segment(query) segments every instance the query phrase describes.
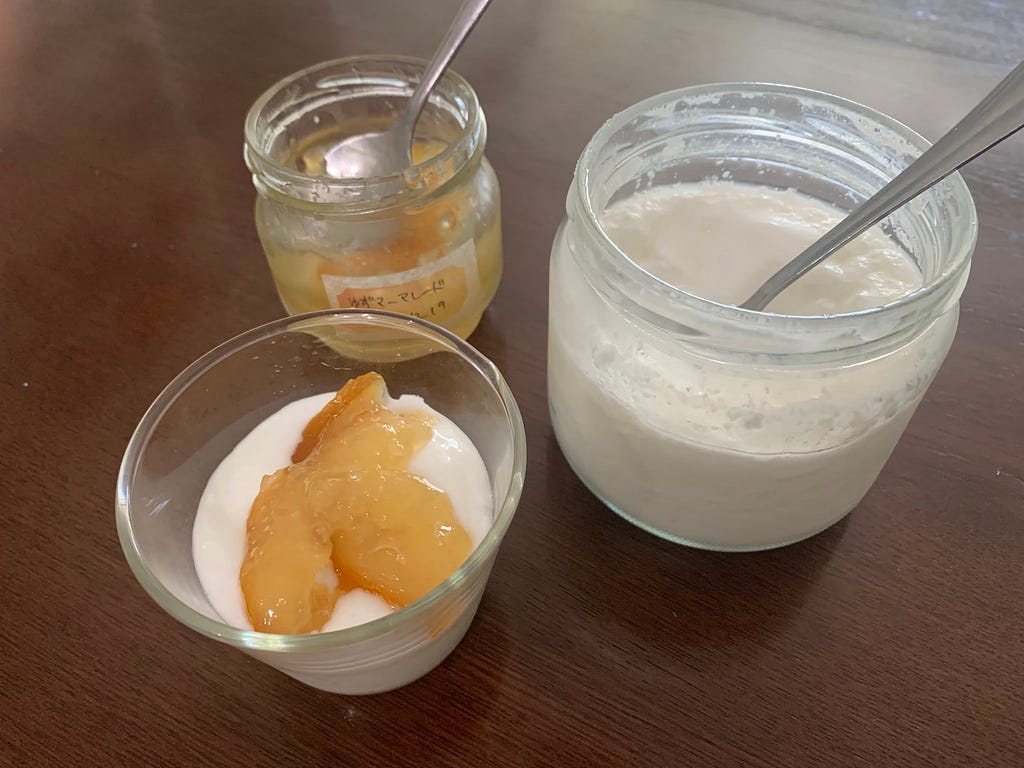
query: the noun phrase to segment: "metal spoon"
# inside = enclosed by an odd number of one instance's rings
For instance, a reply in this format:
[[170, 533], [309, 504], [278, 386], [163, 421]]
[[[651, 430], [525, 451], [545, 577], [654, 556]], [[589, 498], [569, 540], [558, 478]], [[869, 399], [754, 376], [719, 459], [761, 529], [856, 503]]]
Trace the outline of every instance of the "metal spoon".
[[386, 131], [368, 133], [346, 138], [328, 152], [325, 157], [327, 174], [336, 178], [372, 178], [398, 173], [412, 165], [411, 147], [417, 120], [428, 99], [430, 93], [489, 4], [491, 0], [465, 0], [407, 103], [405, 110]]
[[788, 286], [863, 232], [973, 159], [1024, 127], [1024, 62], [1009, 74], [966, 116], [911, 164], [828, 232], [774, 274], [740, 307], [760, 311]]

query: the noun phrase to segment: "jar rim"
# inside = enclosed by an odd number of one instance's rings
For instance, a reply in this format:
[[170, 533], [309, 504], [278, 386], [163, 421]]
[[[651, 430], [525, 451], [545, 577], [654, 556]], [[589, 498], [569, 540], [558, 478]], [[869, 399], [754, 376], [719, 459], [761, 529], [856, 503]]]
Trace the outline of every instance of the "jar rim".
[[[265, 90], [250, 107], [244, 122], [244, 157], [253, 177], [281, 196], [316, 206], [340, 204], [356, 212], [363, 208], [377, 210], [399, 204], [408, 204], [410, 197], [433, 196], [450, 184], [482, 150], [486, 136], [486, 123], [476, 93], [466, 80], [449, 68], [431, 93], [431, 100], [437, 99], [442, 83], [460, 93], [458, 105], [464, 112], [464, 123], [458, 136], [439, 153], [422, 163], [392, 174], [369, 178], [336, 177], [301, 172], [278, 161], [268, 153], [260, 122], [271, 117], [266, 112], [276, 97], [312, 77], [316, 88], [328, 87], [340, 78], [351, 77], [353, 82], [366, 77], [368, 83], [375, 79], [372, 67], [398, 66], [421, 72], [427, 67], [428, 60], [413, 56], [365, 54], [322, 61], [286, 76]], [[450, 166], [456, 169], [434, 188], [427, 188], [424, 182]], [[405, 77], [410, 93], [417, 81]], [[396, 70], [386, 74], [393, 79], [401, 76]], [[384, 77], [386, 73], [377, 73], [377, 77]], [[310, 196], [296, 194], [298, 190]]]
[[906, 314], [907, 310], [931, 299], [941, 302], [952, 285], [968, 267], [977, 236], [977, 214], [969, 189], [959, 173], [953, 173], [939, 184], [946, 184], [952, 198], [966, 213], [965, 221], [957, 227], [957, 238], [949, 264], [929, 282], [917, 290], [885, 305], [850, 312], [825, 315], [795, 315], [747, 309], [705, 298], [677, 287], [657, 277], [632, 260], [614, 243], [600, 223], [600, 211], [595, 209], [593, 191], [596, 182], [593, 172], [600, 154], [615, 134], [646, 113], [686, 99], [706, 98], [709, 102], [727, 93], [791, 96], [808, 99], [848, 110], [891, 131], [921, 153], [931, 145], [925, 138], [894, 118], [858, 102], [818, 90], [780, 84], [755, 82], [724, 82], [698, 85], [664, 92], [645, 99], [612, 116], [594, 135], [584, 149], [577, 164], [570, 200], [583, 214], [591, 239], [636, 283], [656, 289], [667, 298], [692, 310], [732, 323], [765, 327], [798, 333], [813, 333], [827, 324], [859, 323], [869, 318], [888, 321]]

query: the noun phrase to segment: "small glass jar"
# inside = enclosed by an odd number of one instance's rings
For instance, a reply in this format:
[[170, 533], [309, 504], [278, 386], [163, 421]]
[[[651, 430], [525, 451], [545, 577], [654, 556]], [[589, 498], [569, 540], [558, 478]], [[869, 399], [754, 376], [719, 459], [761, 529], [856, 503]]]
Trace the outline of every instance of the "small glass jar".
[[426, 62], [400, 57], [363, 56], [323, 63], [289, 76], [265, 92], [250, 109], [245, 126], [245, 157], [257, 191], [255, 221], [281, 301], [290, 314], [333, 308], [389, 310], [430, 320], [465, 338], [475, 329], [500, 280], [502, 260], [499, 187], [494, 171], [484, 156], [487, 124], [473, 89], [450, 70], [435, 88], [419, 120], [413, 147], [414, 166], [392, 176], [363, 179], [338, 179], [326, 174], [325, 153], [345, 137], [387, 128], [403, 108]]
[[[706, 180], [726, 180], [794, 189], [848, 211], [898, 173], [928, 146], [925, 140], [898, 122], [863, 106], [817, 92], [774, 85], [724, 84], [689, 88], [653, 97], [612, 118], [593, 138], [581, 156], [551, 257], [548, 383], [553, 426], [563, 452], [584, 483], [611, 509], [654, 534], [688, 545], [717, 550], [757, 550], [790, 544], [829, 527], [854, 508], [872, 485], [946, 355], [956, 330], [959, 298], [966, 281], [977, 230], [975, 207], [963, 180], [956, 174], [883, 222], [883, 229], [905, 249], [921, 271], [924, 287], [888, 305], [853, 313], [825, 316], [793, 316], [751, 311], [710, 301], [662, 282], [629, 259], [603, 232], [599, 218], [608, 205], [654, 186]], [[680, 243], [679, 258], [687, 258], [686, 243]]]

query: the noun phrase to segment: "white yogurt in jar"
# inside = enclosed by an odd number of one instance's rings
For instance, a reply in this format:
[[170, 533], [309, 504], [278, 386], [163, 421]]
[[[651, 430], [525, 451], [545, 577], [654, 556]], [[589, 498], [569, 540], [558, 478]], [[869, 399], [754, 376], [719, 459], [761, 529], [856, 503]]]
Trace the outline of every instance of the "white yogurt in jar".
[[[794, 191], [727, 182], [698, 183], [653, 188], [611, 206], [601, 217], [601, 224], [608, 236], [629, 258], [655, 276], [676, 287], [712, 301], [736, 305], [743, 302], [776, 271], [841, 220], [843, 214], [833, 206]], [[770, 312], [795, 315], [828, 315], [855, 311], [885, 305], [921, 287], [922, 277], [912, 258], [880, 230], [874, 227], [794, 283], [765, 309]]]
[[[824, 529], [849, 512], [871, 487], [948, 349], [956, 324], [955, 312], [942, 316], [907, 344], [861, 361], [797, 365], [719, 355], [703, 346], [670, 340], [628, 318], [599, 295], [581, 273], [562, 236], [552, 258], [549, 355], [549, 394], [554, 427], [563, 452], [582, 479], [603, 501], [635, 523], [674, 540], [715, 549], [759, 549], [791, 543]], [[745, 300], [766, 278], [841, 219], [843, 212], [791, 190], [718, 182], [649, 189], [612, 205], [601, 216], [602, 229], [628, 258], [665, 283], [720, 303], [737, 304]], [[811, 316], [843, 313], [884, 305], [922, 287], [922, 277], [914, 261], [880, 230], [872, 230], [794, 284], [768, 307], [768, 312]]]
[[[245, 608], [239, 577], [246, 547], [246, 522], [263, 477], [291, 464], [291, 456], [306, 425], [336, 394], [331, 392], [292, 402], [260, 423], [228, 454], [212, 474], [200, 500], [193, 529], [193, 559], [198, 577], [209, 602], [224, 622], [240, 629], [253, 629]], [[408, 469], [449, 495], [456, 517], [471, 538], [474, 548], [480, 544], [492, 523], [492, 496], [487, 468], [469, 437], [453, 422], [429, 406], [419, 396], [405, 395], [396, 399], [387, 398], [385, 406], [397, 413], [427, 413], [433, 420], [433, 438], [413, 457]], [[393, 612], [391, 606], [377, 595], [357, 588], [338, 598], [332, 615], [321, 631], [326, 632], [362, 624]]]

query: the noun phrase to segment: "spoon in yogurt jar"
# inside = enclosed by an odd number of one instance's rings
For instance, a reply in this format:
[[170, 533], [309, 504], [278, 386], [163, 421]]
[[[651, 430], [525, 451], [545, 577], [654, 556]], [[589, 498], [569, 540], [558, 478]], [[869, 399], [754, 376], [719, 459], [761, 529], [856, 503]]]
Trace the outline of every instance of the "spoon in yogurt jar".
[[746, 301], [740, 304], [741, 308], [761, 311], [787, 287], [849, 242], [967, 163], [1024, 127], [1024, 62], [1012, 71], [959, 122], [900, 173], [825, 234], [775, 273]]
[[387, 130], [348, 137], [337, 144], [325, 156], [327, 174], [336, 178], [374, 178], [396, 174], [412, 166], [411, 148], [418, 119], [429, 98], [431, 92], [492, 0], [464, 0], [440, 45], [424, 71], [404, 110]]

